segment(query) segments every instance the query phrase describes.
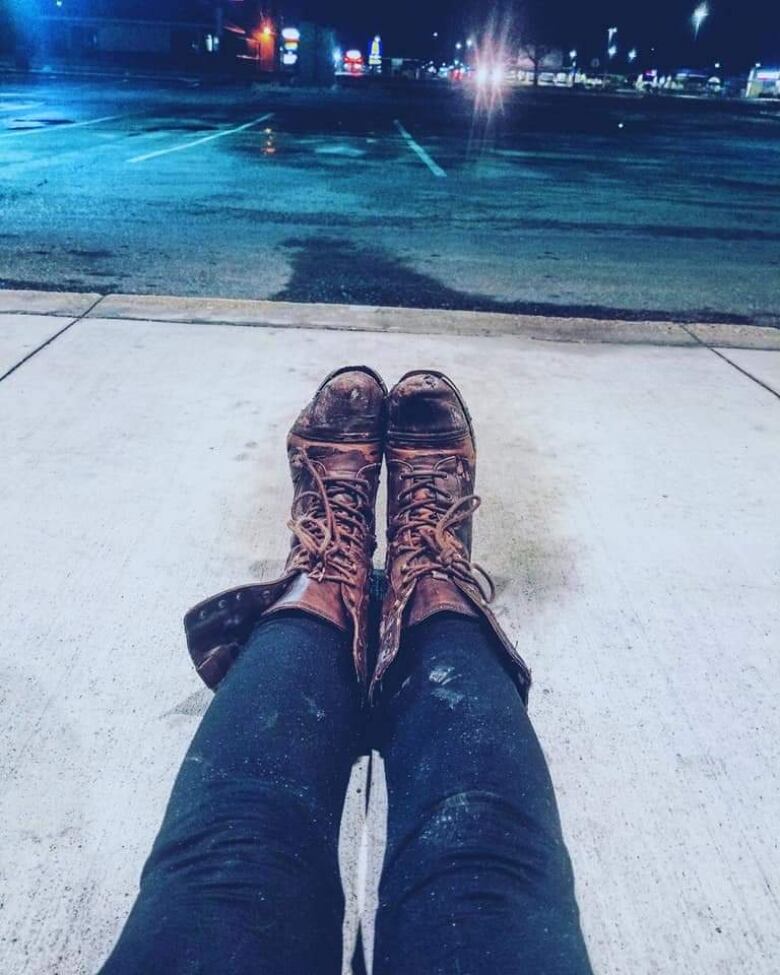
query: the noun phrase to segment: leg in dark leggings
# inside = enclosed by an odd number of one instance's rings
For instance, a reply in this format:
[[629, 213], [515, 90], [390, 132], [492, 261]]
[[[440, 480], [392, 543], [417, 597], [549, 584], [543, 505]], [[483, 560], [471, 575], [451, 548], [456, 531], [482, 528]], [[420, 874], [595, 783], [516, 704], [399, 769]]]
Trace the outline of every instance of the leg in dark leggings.
[[197, 732], [177, 778], [162, 826], [143, 872], [140, 893], [118, 943], [103, 970], [103, 975], [245, 975], [313, 975], [337, 975], [341, 970], [343, 899], [337, 859], [338, 832], [345, 792], [361, 732], [360, 697], [351, 660], [350, 637], [329, 624], [302, 614], [287, 614], [262, 621], [223, 682]]
[[545, 759], [514, 683], [491, 636], [478, 621], [442, 613], [408, 631], [382, 697], [380, 718], [389, 800], [388, 846], [382, 880], [377, 924], [374, 975], [590, 975], [591, 970], [580, 929], [571, 868], [562, 836], [553, 790]]

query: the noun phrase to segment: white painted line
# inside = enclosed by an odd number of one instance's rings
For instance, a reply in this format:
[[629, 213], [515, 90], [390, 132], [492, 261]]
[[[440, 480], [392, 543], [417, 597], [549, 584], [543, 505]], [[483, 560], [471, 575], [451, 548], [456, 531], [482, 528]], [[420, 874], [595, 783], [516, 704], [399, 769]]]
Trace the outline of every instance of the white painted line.
[[273, 113], [267, 113], [260, 117], [235, 128], [223, 130], [193, 141], [168, 148], [148, 153], [131, 158], [127, 161], [132, 164], [142, 162], [168, 154], [193, 148], [219, 138], [240, 132], [266, 121], [273, 117]]
[[446, 177], [447, 173], [436, 163], [423, 147], [418, 144], [411, 135], [404, 127], [397, 118], [394, 122], [396, 127], [409, 146], [418, 156], [435, 176], [440, 177]]
[[79, 122], [69, 122], [61, 124], [47, 125], [42, 125], [38, 128], [7, 131], [0, 133], [0, 138], [20, 137], [45, 132], [54, 132], [69, 129], [90, 126], [109, 121], [115, 120], [127, 116], [116, 115], [97, 118]]

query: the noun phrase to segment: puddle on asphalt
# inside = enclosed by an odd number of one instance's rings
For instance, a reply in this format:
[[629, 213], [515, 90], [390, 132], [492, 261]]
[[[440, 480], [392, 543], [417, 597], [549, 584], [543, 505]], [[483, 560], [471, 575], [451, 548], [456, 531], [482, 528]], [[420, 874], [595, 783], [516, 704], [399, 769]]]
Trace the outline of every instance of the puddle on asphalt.
[[56, 119], [12, 119], [6, 127], [10, 130], [19, 131], [44, 128], [46, 127], [73, 124], [73, 119], [58, 118]]
[[337, 145], [323, 146], [315, 149], [315, 153], [319, 155], [326, 155], [339, 156], [351, 158], [362, 158], [367, 154], [366, 150], [346, 145]]
[[41, 106], [41, 102], [27, 102], [16, 100], [4, 99], [0, 98], [0, 112], [13, 111], [28, 111]]
[[349, 177], [356, 171], [351, 164], [357, 160], [382, 162], [393, 157], [396, 150], [391, 142], [384, 142], [372, 136], [364, 137], [359, 140], [362, 145], [353, 145], [345, 141], [326, 140], [319, 136], [301, 135], [289, 132], [286, 128], [283, 133], [270, 127], [245, 133], [242, 139], [231, 140], [222, 147], [224, 151], [256, 159], [260, 156], [270, 157], [283, 156], [284, 164], [301, 169], [327, 169], [330, 177], [342, 176]]

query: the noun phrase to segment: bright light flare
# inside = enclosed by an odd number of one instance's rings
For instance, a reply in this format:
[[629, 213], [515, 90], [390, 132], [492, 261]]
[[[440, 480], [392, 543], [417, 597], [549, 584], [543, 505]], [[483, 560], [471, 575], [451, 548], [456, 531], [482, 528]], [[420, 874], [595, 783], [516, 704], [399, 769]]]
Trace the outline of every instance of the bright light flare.
[[515, 67], [517, 56], [515, 45], [512, 39], [511, 23], [507, 18], [502, 22], [492, 18], [479, 33], [466, 36], [469, 70], [465, 75], [466, 87], [473, 99], [474, 118], [479, 117], [479, 127], [489, 123], [492, 117], [504, 111], [504, 102], [510, 79], [510, 70]]
[[486, 91], [500, 89], [504, 82], [505, 72], [502, 64], [481, 64], [477, 66], [474, 75], [475, 81], [478, 87]]
[[709, 8], [707, 2], [701, 2], [695, 9], [691, 18], [694, 28], [695, 37], [697, 38], [702, 24], [709, 14]]

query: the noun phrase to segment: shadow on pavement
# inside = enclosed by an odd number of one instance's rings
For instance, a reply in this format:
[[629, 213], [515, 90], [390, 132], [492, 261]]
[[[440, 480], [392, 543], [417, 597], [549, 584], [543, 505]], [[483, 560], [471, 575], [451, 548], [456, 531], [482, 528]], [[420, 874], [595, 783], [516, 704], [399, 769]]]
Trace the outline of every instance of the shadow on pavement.
[[461, 310], [561, 317], [578, 317], [604, 320], [698, 322], [705, 321], [727, 324], [753, 324], [751, 317], [730, 313], [714, 312], [708, 309], [677, 311], [637, 308], [613, 308], [596, 305], [570, 305], [548, 302], [502, 301], [483, 295], [461, 292], [411, 268], [402, 260], [377, 247], [369, 248], [323, 235], [286, 239], [283, 246], [291, 251], [291, 277], [284, 288], [272, 296], [272, 300], [314, 303], [330, 303]]

